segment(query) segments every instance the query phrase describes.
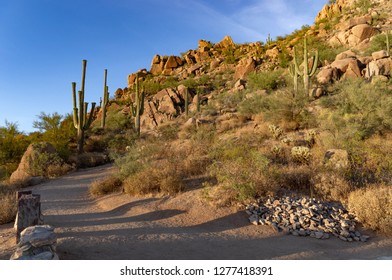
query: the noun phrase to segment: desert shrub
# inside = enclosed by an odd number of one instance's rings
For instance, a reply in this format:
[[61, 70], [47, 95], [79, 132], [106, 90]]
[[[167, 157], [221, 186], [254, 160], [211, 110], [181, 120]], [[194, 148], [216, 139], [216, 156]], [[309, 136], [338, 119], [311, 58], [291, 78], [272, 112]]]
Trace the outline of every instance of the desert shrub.
[[36, 148], [35, 153], [29, 158], [30, 164], [30, 168], [29, 172], [34, 176], [54, 177], [58, 177], [65, 174], [71, 170], [72, 170], [72, 167], [64, 162], [62, 158], [56, 153], [50, 153], [45, 151], [46, 146], [45, 142], [40, 142], [42, 143], [37, 143], [33, 144]]
[[238, 110], [241, 114], [246, 115], [255, 115], [260, 113], [263, 112], [263, 109], [266, 105], [266, 98], [268, 98], [268, 97], [258, 94], [256, 94], [252, 96], [241, 101], [238, 106]]
[[141, 171], [134, 174], [125, 179], [123, 183], [123, 187], [125, 192], [131, 195], [142, 195], [156, 193], [161, 193], [174, 194], [179, 192], [183, 190], [184, 186], [181, 174], [173, 165], [169, 164], [169, 166], [163, 167], [151, 166], [147, 167]]
[[371, 0], [357, 0], [355, 3], [354, 8], [359, 10], [361, 13], [362, 14], [367, 13], [369, 9], [373, 7], [373, 4]]
[[[381, 34], [374, 36], [370, 42], [370, 46], [366, 49], [365, 53], [366, 55], [370, 55], [374, 52], [376, 52], [382, 50], [387, 50], [386, 41], [386, 34]], [[389, 37], [389, 41], [392, 42], [392, 34], [389, 34], [388, 37]]]
[[242, 91], [238, 92], [230, 93], [232, 92], [226, 92], [222, 93], [215, 97], [215, 98], [214, 102], [218, 103], [222, 108], [236, 108], [240, 102], [244, 99], [244, 92], [240, 92]]
[[109, 161], [109, 157], [107, 155], [100, 153], [84, 153], [79, 155], [78, 155], [77, 159], [77, 163], [76, 163], [78, 167], [83, 168], [89, 167], [93, 167], [105, 164], [106, 163]]
[[317, 174], [311, 178], [312, 183], [312, 187], [311, 191], [314, 196], [320, 199], [344, 202], [346, 201], [350, 192], [353, 188], [346, 179], [344, 174], [335, 170], [318, 170]]
[[320, 125], [322, 129], [331, 132], [335, 140], [335, 145], [340, 145], [354, 141], [361, 141], [370, 137], [376, 134], [383, 134], [391, 130], [392, 126], [392, 92], [385, 87], [375, 86], [361, 79], [351, 79], [340, 82], [336, 86], [335, 95], [322, 98], [321, 105], [330, 110], [320, 116]]
[[159, 188], [160, 192], [171, 194], [175, 194], [180, 192], [184, 190], [185, 186], [182, 179], [177, 172], [172, 173], [174, 174], [167, 174], [167, 176], [161, 176], [158, 181], [159, 185]]
[[122, 181], [118, 177], [114, 176], [110, 176], [108, 177], [107, 177], [102, 180], [93, 182], [89, 187], [89, 193], [93, 196], [99, 196], [104, 195], [115, 192], [120, 190], [122, 185]]
[[169, 124], [160, 125], [158, 128], [159, 137], [160, 137], [162, 141], [167, 141], [174, 140], [178, 138], [178, 133], [179, 127], [177, 123], [167, 123]]
[[108, 143], [107, 144], [108, 150], [111, 155], [121, 153], [125, 151], [127, 147], [132, 146], [134, 145], [137, 138], [137, 134], [132, 129], [119, 133], [107, 133], [105, 138], [104, 141]]
[[142, 161], [142, 152], [138, 147], [137, 145], [131, 145], [133, 146], [129, 146], [128, 152], [123, 156], [115, 154], [111, 155], [114, 159], [115, 164], [119, 169], [119, 173], [122, 178], [125, 178], [131, 176], [144, 169], [145, 165]]
[[314, 173], [312, 169], [308, 166], [288, 165], [284, 165], [276, 164], [274, 165], [270, 165], [268, 169], [268, 173], [270, 177], [271, 184], [273, 184], [275, 189], [281, 192], [289, 191], [296, 193], [301, 193], [307, 195], [311, 194], [313, 184], [312, 179]]
[[268, 166], [269, 162], [267, 158], [260, 153], [256, 148], [246, 145], [246, 143], [237, 143], [234, 141], [225, 141], [225, 143], [221, 142], [212, 147], [210, 152], [210, 156], [213, 162], [208, 168], [209, 174], [217, 180], [217, 187], [226, 191], [231, 196], [227, 197], [227, 204], [244, 201], [275, 191], [274, 187], [268, 179]]
[[369, 227], [380, 232], [392, 235], [392, 188], [388, 185], [374, 185], [376, 186], [371, 186], [351, 192], [348, 198], [348, 209], [356, 215], [360, 222]]
[[274, 71], [253, 72], [248, 75], [248, 88], [251, 90], [263, 89], [269, 91], [275, 90], [285, 85], [285, 80], [283, 77], [283, 71], [281, 70], [276, 70]]
[[14, 220], [16, 216], [17, 211], [16, 194], [16, 188], [12, 186], [10, 186], [0, 183], [0, 224], [3, 224], [8, 223]]
[[308, 128], [316, 126], [316, 120], [311, 114], [307, 108], [309, 101], [307, 96], [303, 93], [293, 94], [292, 90], [285, 89], [276, 91], [265, 97], [263, 99], [260, 103], [260, 111], [264, 113], [265, 120], [278, 124], [283, 128], [289, 129]]
[[141, 171], [134, 174], [126, 178], [123, 182], [123, 186], [124, 192], [130, 195], [140, 195], [158, 192], [159, 190], [159, 186], [157, 180], [157, 174], [152, 169], [146, 168]]
[[120, 131], [132, 128], [132, 123], [130, 114], [125, 114], [122, 112], [122, 108], [118, 107], [107, 111], [106, 120], [106, 127], [107, 129], [116, 130]]

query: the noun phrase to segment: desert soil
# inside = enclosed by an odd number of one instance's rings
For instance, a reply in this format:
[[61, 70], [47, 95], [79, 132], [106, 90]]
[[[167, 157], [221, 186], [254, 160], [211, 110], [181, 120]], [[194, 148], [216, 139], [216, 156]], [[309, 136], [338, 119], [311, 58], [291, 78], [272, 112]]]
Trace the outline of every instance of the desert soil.
[[[333, 237], [327, 240], [319, 240], [308, 237], [300, 237], [278, 234], [267, 226], [258, 226], [250, 225], [244, 212], [229, 208], [216, 208], [201, 199], [200, 189], [195, 188], [173, 197], [132, 197], [119, 193], [95, 199], [89, 196], [88, 191], [89, 183], [107, 176], [116, 170], [112, 165], [98, 167], [77, 171], [58, 179], [52, 180], [32, 188], [33, 192], [41, 194], [42, 207], [45, 223], [54, 226], [58, 237], [58, 245], [57, 249], [60, 259], [80, 259], [84, 260], [97, 259], [116, 259], [120, 260], [131, 259], [392, 259], [392, 239], [378, 235], [370, 231], [365, 231], [372, 238], [367, 242], [345, 242]], [[13, 224], [0, 225], [0, 259], [9, 259], [15, 248]]]

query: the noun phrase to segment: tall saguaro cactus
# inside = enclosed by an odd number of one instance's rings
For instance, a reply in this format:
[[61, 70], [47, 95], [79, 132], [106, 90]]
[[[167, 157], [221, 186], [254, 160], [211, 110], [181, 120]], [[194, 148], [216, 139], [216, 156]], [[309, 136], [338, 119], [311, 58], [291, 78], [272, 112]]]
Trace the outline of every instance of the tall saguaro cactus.
[[85, 132], [91, 125], [93, 118], [94, 111], [96, 103], [92, 102], [91, 110], [87, 119], [88, 103], [84, 101], [84, 95], [85, 79], [87, 60], [83, 60], [82, 65], [83, 66], [82, 71], [82, 81], [81, 88], [78, 92], [78, 103], [77, 105], [76, 90], [76, 83], [72, 82], [73, 106], [73, 118], [74, 126], [77, 130], [78, 144], [78, 152], [79, 154], [83, 153], [83, 149], [85, 134]]
[[104, 89], [102, 103], [101, 105], [102, 111], [101, 128], [103, 129], [105, 128], [106, 118], [106, 108], [108, 103], [109, 95], [107, 83], [107, 69], [105, 69], [104, 72]]
[[389, 57], [390, 55], [390, 44], [389, 37], [390, 31], [388, 31], [390, 30], [386, 31], [386, 50]]
[[318, 59], [318, 50], [316, 50], [316, 52], [313, 58], [312, 66], [310, 68], [312, 69], [309, 69], [309, 63], [307, 45], [307, 41], [305, 36], [304, 41], [304, 45], [303, 49], [304, 49], [303, 71], [301, 71], [298, 63], [296, 57], [296, 51], [294, 47], [293, 61], [294, 59], [295, 70], [298, 75], [303, 77], [304, 87], [305, 91], [308, 95], [309, 97], [310, 93], [310, 89], [309, 91], [310, 83], [310, 79], [315, 73], [317, 69]]
[[133, 104], [131, 101], [131, 112], [133, 116], [135, 119], [135, 128], [137, 135], [140, 135], [140, 116], [143, 115], [144, 111], [144, 99], [145, 95], [143, 90], [140, 91], [139, 86], [139, 78], [137, 74], [136, 76], [136, 81], [135, 88], [136, 86], [135, 95], [135, 101]]
[[296, 95], [298, 92], [298, 76], [299, 76], [295, 68], [295, 64], [293, 63], [291, 64], [290, 64], [289, 68], [289, 72], [290, 74], [293, 78], [294, 90], [294, 94], [292, 95]]

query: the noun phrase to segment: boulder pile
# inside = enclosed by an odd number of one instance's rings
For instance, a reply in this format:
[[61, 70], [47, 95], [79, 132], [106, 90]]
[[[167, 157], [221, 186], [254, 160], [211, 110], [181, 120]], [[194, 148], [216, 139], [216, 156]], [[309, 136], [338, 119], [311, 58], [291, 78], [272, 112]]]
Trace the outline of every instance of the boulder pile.
[[353, 241], [359, 241], [366, 242], [370, 237], [362, 234], [356, 230], [356, 221], [354, 216], [352, 215], [340, 205], [336, 203], [318, 201], [312, 198], [303, 198], [283, 197], [281, 198], [269, 198], [264, 201], [247, 206], [246, 212], [249, 216], [249, 221], [255, 225], [268, 225], [278, 232], [282, 231], [295, 236], [308, 236], [320, 239], [328, 239], [332, 235], [344, 241], [352, 242]]
[[55, 251], [56, 249], [57, 238], [54, 232], [54, 228], [48, 225], [38, 225], [29, 227], [22, 231], [20, 241], [17, 246], [15, 253], [11, 256], [10, 260], [58, 260], [59, 258]]

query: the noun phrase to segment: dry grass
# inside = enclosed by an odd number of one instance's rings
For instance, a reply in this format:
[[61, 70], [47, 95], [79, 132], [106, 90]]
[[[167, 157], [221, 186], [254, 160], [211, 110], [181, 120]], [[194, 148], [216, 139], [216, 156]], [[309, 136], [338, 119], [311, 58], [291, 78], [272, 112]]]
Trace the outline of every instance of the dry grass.
[[16, 194], [16, 187], [3, 184], [0, 183], [0, 224], [3, 224], [8, 223], [14, 220], [16, 216], [17, 211]]
[[348, 209], [357, 216], [360, 222], [374, 230], [390, 235], [392, 235], [392, 187], [387, 185], [381, 185], [377, 186], [373, 186], [351, 192], [348, 197]]
[[180, 192], [184, 190], [185, 186], [183, 182], [183, 175], [179, 169], [172, 163], [167, 163], [166, 161], [165, 166], [151, 166], [147, 167], [141, 171], [132, 175], [128, 177], [124, 180], [123, 185], [125, 193], [132, 195], [142, 195], [154, 193], [158, 193], [173, 194]]
[[92, 183], [89, 187], [89, 191], [92, 196], [100, 196], [119, 191], [121, 190], [122, 182], [118, 177], [113, 176], [109, 176], [100, 181], [96, 181]]
[[52, 164], [48, 166], [46, 172], [48, 177], [50, 178], [54, 178], [59, 177], [66, 174], [71, 171], [75, 169], [74, 167], [68, 164]]

